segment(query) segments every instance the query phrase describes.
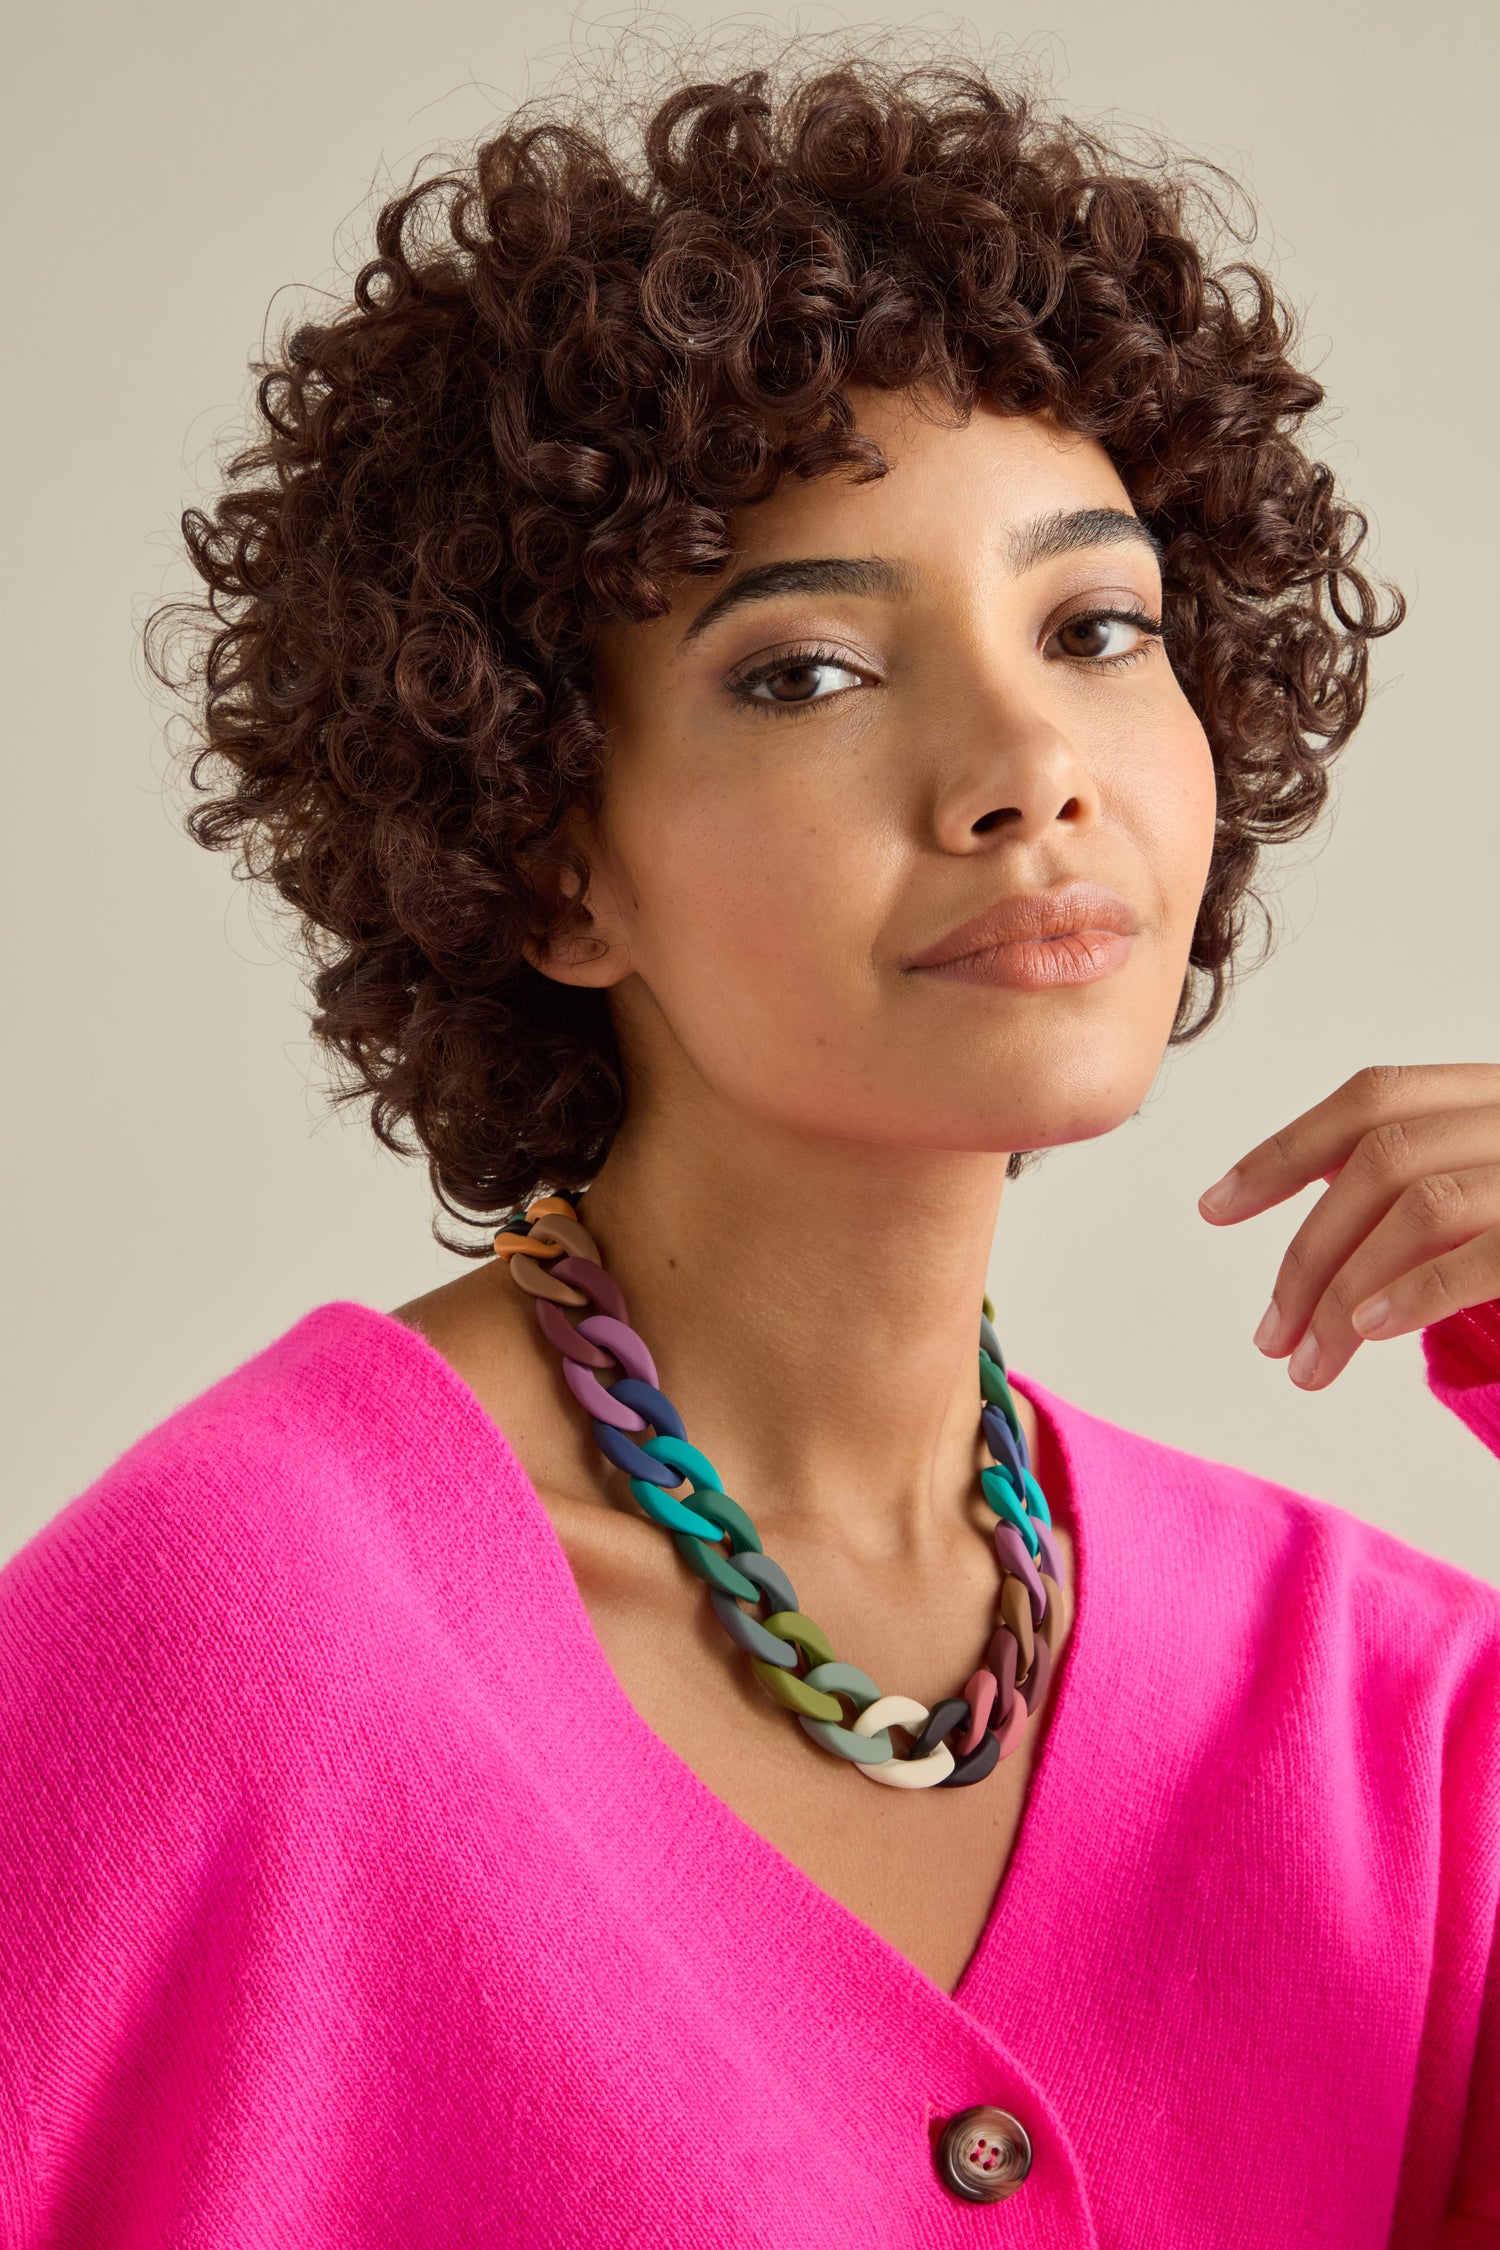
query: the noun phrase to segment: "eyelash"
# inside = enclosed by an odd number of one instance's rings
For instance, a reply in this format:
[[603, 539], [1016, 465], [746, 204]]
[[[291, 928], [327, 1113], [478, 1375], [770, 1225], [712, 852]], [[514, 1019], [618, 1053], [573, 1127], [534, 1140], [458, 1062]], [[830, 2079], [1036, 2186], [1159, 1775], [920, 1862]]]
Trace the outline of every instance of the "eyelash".
[[[729, 691], [748, 708], [756, 713], [783, 717], [808, 712], [837, 699], [836, 695], [800, 703], [781, 703], [753, 696], [749, 691], [780, 672], [801, 666], [824, 665], [857, 673], [862, 667], [848, 662], [845, 652], [824, 644], [798, 644], [779, 653], [776, 658], [734, 675], [728, 683]], [[1098, 622], [1118, 622], [1131, 625], [1144, 634], [1148, 642], [1161, 640], [1162, 622], [1139, 610], [1114, 607], [1080, 612], [1068, 617], [1053, 631]], [[1148, 653], [1146, 645], [1113, 657], [1063, 659], [1091, 670], [1118, 669], [1134, 664]]]
[[862, 671], [859, 665], [848, 662], [844, 652], [829, 646], [808, 643], [783, 650], [777, 657], [734, 675], [728, 684], [731, 692], [756, 714], [785, 714], [811, 710], [836, 698], [827, 697], [800, 704], [780, 704], [772, 700], [754, 697], [749, 691], [780, 672], [819, 664], [852, 672]]
[[[1145, 635], [1147, 643], [1161, 640], [1163, 619], [1149, 617], [1143, 610], [1107, 607], [1073, 614], [1053, 630], [1060, 632], [1068, 628], [1099, 622], [1120, 622], [1134, 627]], [[1068, 660], [1093, 669], [1115, 669], [1134, 663], [1147, 654], [1147, 645], [1110, 658], [1077, 658]]]

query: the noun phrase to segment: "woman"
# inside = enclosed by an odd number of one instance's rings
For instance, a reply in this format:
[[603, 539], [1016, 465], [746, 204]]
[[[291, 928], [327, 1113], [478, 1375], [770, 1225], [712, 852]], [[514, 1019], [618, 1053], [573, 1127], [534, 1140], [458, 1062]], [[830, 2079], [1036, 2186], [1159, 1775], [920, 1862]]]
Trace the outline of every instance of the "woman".
[[[683, 87], [650, 118], [641, 143], [520, 119], [459, 172], [397, 200], [351, 301], [265, 369], [258, 440], [187, 538], [209, 590], [196, 833], [277, 887], [316, 949], [317, 1027], [458, 1219], [486, 1219], [499, 1255], [395, 1315], [330, 1304], [140, 1443], [6, 1571], [5, 2240], [51, 2244], [1033, 2245], [1476, 2244], [1500, 2240], [1500, 2001], [1491, 1964], [1500, 1868], [1500, 1595], [1335, 1509], [1117, 1431], [1005, 1371], [981, 1292], [1002, 1186], [1029, 1152], [1111, 1131], [1223, 998], [1260, 845], [1307, 827], [1363, 706], [1368, 641], [1395, 621], [1359, 570], [1362, 523], [1296, 437], [1319, 397], [1263, 276], [1212, 266], [1188, 182], [1142, 173], [973, 72], [894, 79], [858, 64], [807, 79]], [[1434, 1391], [1500, 1451], [1500, 1070], [1369, 1070], [1239, 1161], [1202, 1208], [1230, 1225], [1325, 1177], [1256, 1340], [1309, 1389], [1333, 1380], [1363, 1339], [1425, 1331]]]

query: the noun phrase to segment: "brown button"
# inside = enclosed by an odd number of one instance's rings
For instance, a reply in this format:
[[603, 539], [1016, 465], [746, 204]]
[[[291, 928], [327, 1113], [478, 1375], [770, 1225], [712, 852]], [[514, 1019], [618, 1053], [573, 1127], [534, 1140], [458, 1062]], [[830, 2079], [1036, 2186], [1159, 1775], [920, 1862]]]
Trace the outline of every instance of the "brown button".
[[942, 2183], [962, 2199], [977, 2203], [994, 2203], [1008, 2198], [1022, 2186], [1031, 2168], [1032, 2150], [1025, 2130], [1011, 2112], [980, 2105], [953, 2116], [944, 2129], [935, 2156]]

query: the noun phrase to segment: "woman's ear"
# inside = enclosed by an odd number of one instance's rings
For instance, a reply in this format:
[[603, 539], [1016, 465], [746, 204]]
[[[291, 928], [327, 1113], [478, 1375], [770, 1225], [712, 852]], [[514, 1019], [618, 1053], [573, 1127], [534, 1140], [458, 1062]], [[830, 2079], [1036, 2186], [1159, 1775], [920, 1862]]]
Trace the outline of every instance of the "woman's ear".
[[585, 873], [581, 857], [563, 863], [558, 876], [559, 909], [554, 930], [523, 940], [524, 956], [536, 970], [557, 982], [581, 987], [604, 988], [620, 983], [630, 972], [629, 955], [613, 889], [598, 857], [590, 856]]

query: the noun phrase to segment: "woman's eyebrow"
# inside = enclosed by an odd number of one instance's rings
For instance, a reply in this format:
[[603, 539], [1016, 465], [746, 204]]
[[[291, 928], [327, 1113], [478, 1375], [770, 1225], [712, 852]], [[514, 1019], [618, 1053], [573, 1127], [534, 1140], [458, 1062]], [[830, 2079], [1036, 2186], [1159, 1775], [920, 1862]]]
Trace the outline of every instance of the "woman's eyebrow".
[[[900, 600], [912, 591], [912, 575], [907, 567], [886, 557], [793, 558], [750, 567], [733, 579], [710, 600], [686, 628], [680, 646], [685, 648], [731, 611], [746, 604], [787, 594], [843, 594]], [[1095, 508], [1051, 513], [1021, 528], [1011, 539], [1012, 571], [1018, 576], [1057, 556], [1087, 547], [1125, 542], [1142, 543], [1160, 560], [1160, 543], [1140, 519], [1126, 510]]]
[[911, 592], [911, 575], [905, 566], [883, 557], [833, 557], [784, 560], [751, 567], [738, 575], [705, 605], [684, 632], [681, 644], [684, 648], [730, 611], [745, 604], [790, 593], [863, 595], [894, 600], [903, 598]]
[[1143, 543], [1160, 562], [1162, 555], [1161, 543], [1139, 518], [1128, 511], [1108, 507], [1057, 512], [1035, 519], [1011, 536], [1011, 569], [1019, 577], [1041, 563], [1087, 547], [1123, 543]]

